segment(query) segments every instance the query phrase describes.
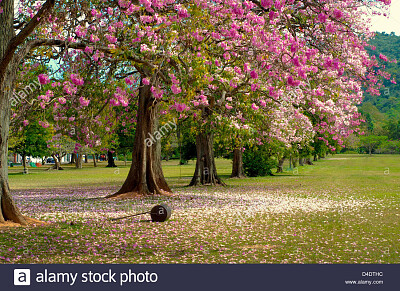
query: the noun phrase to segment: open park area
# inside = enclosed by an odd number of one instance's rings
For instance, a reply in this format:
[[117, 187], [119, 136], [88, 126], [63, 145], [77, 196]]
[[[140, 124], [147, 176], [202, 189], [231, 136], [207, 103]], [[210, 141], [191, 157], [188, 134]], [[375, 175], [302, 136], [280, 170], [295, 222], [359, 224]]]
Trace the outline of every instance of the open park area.
[[[284, 172], [273, 176], [241, 179], [229, 179], [232, 161], [221, 159], [216, 161], [219, 173], [227, 186], [207, 186], [187, 187], [193, 174], [195, 162], [179, 166], [177, 159], [163, 163], [164, 174], [175, 195], [171, 197], [147, 196], [136, 199], [103, 199], [108, 195], [115, 192], [126, 177], [129, 167], [118, 164], [118, 168], [88, 167], [77, 169], [66, 166], [64, 171], [47, 171], [43, 168], [31, 169], [29, 175], [23, 175], [18, 167], [10, 168], [9, 178], [12, 196], [23, 214], [46, 223], [35, 227], [13, 227], [7, 226], [0, 228], [0, 263], [270, 263], [274, 264], [291, 263], [339, 263], [343, 264], [380, 263], [400, 264], [400, 155], [341, 155], [327, 156], [311, 165], [290, 169], [284, 164]], [[147, 221], [147, 215], [113, 221], [109, 219], [149, 210], [152, 206], [164, 202], [174, 210], [169, 221], [160, 223]]]

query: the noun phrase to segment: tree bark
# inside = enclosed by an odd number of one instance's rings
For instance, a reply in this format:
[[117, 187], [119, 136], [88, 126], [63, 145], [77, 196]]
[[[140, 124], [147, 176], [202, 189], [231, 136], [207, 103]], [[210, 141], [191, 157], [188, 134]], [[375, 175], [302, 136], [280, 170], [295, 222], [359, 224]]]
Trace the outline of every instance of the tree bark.
[[196, 145], [197, 155], [196, 166], [194, 174], [189, 186], [204, 185], [226, 185], [219, 177], [217, 173], [214, 156], [213, 147], [213, 132], [200, 132], [196, 138]]
[[[6, 78], [5, 84], [0, 84], [0, 223], [10, 220], [23, 225], [27, 225], [27, 222], [16, 206], [11, 196], [8, 179], [8, 140], [9, 130], [10, 108], [10, 99], [12, 95], [12, 80]], [[3, 45], [3, 39], [0, 43], [0, 49]]]
[[26, 161], [26, 155], [24, 154], [22, 154], [22, 160], [23, 170], [23, 174], [28, 174], [27, 164]]
[[71, 160], [70, 164], [75, 164], [76, 162], [76, 153], [72, 153], [71, 158]]
[[113, 197], [117, 197], [121, 194], [145, 195], [154, 194], [167, 194], [172, 192], [167, 183], [164, 177], [161, 165], [161, 142], [154, 138], [155, 133], [158, 128], [158, 112], [155, 100], [150, 91], [151, 85], [145, 85], [141, 84], [139, 91], [137, 125], [135, 135], [135, 139], [132, 154], [132, 162], [130, 170], [126, 179], [120, 190], [116, 193], [108, 196], [109, 198]]
[[96, 155], [94, 154], [92, 155], [94, 167], [97, 167], [96, 159], [97, 157], [97, 153]]
[[233, 161], [231, 178], [245, 178], [246, 176], [244, 172], [243, 163], [243, 152], [240, 150], [242, 149], [234, 149], [233, 157]]
[[105, 167], [117, 167], [114, 160], [113, 155], [114, 154], [110, 151], [108, 151], [107, 154], [108, 165]]
[[292, 160], [293, 168], [296, 168], [297, 167], [297, 163], [298, 161], [296, 157], [293, 157]]
[[8, 179], [8, 141], [11, 105], [10, 101], [13, 97], [14, 81], [18, 66], [29, 50], [24, 45], [18, 52], [17, 50], [40, 23], [53, 8], [55, 0], [47, 0], [42, 6], [37, 13], [24, 27], [19, 30], [18, 35], [15, 35], [14, 28], [14, 0], [3, 0], [1, 4], [3, 11], [0, 15], [0, 109], [0, 223], [9, 220], [27, 226], [27, 222], [15, 205], [10, 194]]
[[81, 154], [76, 154], [75, 165], [77, 169], [82, 169], [83, 165], [82, 166], [83, 159], [83, 155]]
[[304, 158], [300, 157], [299, 158], [299, 164], [300, 166], [304, 166]]
[[282, 157], [282, 158], [278, 160], [278, 165], [276, 173], [282, 173], [283, 171], [283, 165], [286, 158], [287, 157]]
[[85, 158], [84, 162], [87, 163], [88, 163], [88, 156], [89, 155], [85, 154]]
[[[13, 90], [14, 76], [13, 67], [8, 64], [5, 64], [6, 68], [5, 76], [0, 76], [0, 224], [8, 220], [24, 225], [28, 224], [16, 206], [11, 196], [8, 179], [8, 143], [10, 114], [10, 99], [12, 98]], [[14, 3], [12, 0], [3, 0], [2, 4], [3, 12], [0, 16], [0, 56], [1, 66], [6, 53], [8, 45], [13, 36]]]
[[60, 163], [61, 165], [59, 158], [58, 156], [57, 158], [57, 156], [53, 154], [52, 157], [54, 159], [55, 165], [54, 164], [53, 169], [58, 170], [62, 169], [61, 168]]
[[308, 156], [305, 160], [305, 164], [309, 165], [313, 165], [312, 161], [311, 163], [311, 158], [309, 157]]

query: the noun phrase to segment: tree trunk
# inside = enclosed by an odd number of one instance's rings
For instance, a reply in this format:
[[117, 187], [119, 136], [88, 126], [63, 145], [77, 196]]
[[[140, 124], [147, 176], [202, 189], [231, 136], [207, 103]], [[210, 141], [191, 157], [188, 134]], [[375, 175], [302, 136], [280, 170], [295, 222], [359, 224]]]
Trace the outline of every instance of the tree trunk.
[[0, 14], [0, 107], [0, 209], [0, 223], [6, 220], [10, 220], [27, 226], [27, 222], [15, 205], [11, 197], [8, 180], [8, 140], [10, 117], [11, 102], [19, 102], [13, 98], [14, 83], [15, 75], [19, 66], [25, 55], [29, 52], [28, 47], [18, 50], [19, 45], [23, 43], [26, 39], [39, 24], [40, 20], [45, 19], [47, 14], [54, 6], [55, 0], [47, 1], [38, 12], [31, 20], [20, 32], [15, 39], [14, 24], [14, 0], [2, 0], [1, 5], [3, 10]]
[[69, 163], [74, 164], [76, 163], [76, 153], [72, 153], [71, 158], [71, 162]]
[[300, 166], [304, 166], [304, 158], [300, 157], [299, 158], [299, 164]]
[[315, 154], [313, 159], [314, 161], [314, 162], [318, 160], [317, 155], [318, 154]]
[[138, 112], [134, 146], [133, 147], [131, 167], [126, 180], [118, 192], [107, 197], [117, 197], [121, 194], [143, 195], [154, 194], [167, 194], [172, 192], [167, 183], [164, 177], [161, 165], [161, 142], [155, 139], [154, 135], [158, 127], [158, 105], [153, 103], [155, 100], [150, 91], [151, 85], [141, 85], [139, 89]]
[[54, 159], [55, 165], [54, 164], [53, 169], [58, 170], [60, 170], [61, 166], [60, 165], [60, 161], [58, 157], [57, 156], [53, 154], [52, 157]]
[[[5, 84], [0, 84], [0, 223], [4, 222], [8, 220], [24, 225], [28, 224], [25, 219], [15, 205], [11, 196], [9, 187], [8, 176], [8, 141], [9, 129], [10, 107], [9, 99], [12, 94], [12, 83], [6, 79]], [[3, 39], [0, 43], [0, 48], [3, 49]], [[1, 58], [1, 49], [0, 51], [0, 60]], [[1, 32], [2, 28], [0, 28], [0, 36]]]
[[243, 153], [241, 149], [234, 149], [233, 157], [233, 161], [231, 178], [244, 178], [246, 177], [244, 172], [243, 163]]
[[89, 155], [85, 154], [85, 158], [84, 162], [87, 163], [88, 163], [88, 156]]
[[296, 157], [292, 158], [293, 169], [294, 168], [298, 167], [297, 166], [297, 163], [298, 161]]
[[83, 155], [81, 154], [76, 154], [75, 165], [77, 169], [82, 169]]
[[[24, 225], [28, 224], [16, 206], [11, 196], [8, 179], [8, 143], [10, 114], [10, 100], [12, 97], [14, 85], [14, 69], [9, 65], [7, 65], [5, 76], [0, 76], [0, 223], [4, 222], [8, 220]], [[14, 1], [10, 0], [4, 0], [1, 4], [3, 11], [0, 15], [0, 62], [3, 60], [9, 43], [13, 36], [14, 5]]]
[[208, 133], [202, 132], [197, 135], [196, 140], [196, 145], [197, 155], [196, 166], [194, 174], [189, 186], [195, 186], [199, 184], [204, 185], [215, 185], [219, 184], [224, 186], [226, 184], [219, 178], [215, 164], [214, 154], [213, 149], [213, 133]]
[[309, 157], [308, 156], [305, 160], [305, 164], [309, 165], [313, 165], [312, 161], [311, 163], [311, 158]]
[[22, 156], [23, 174], [28, 174], [28, 170], [26, 160], [26, 156], [24, 153]]
[[282, 157], [282, 158], [278, 160], [278, 164], [276, 173], [282, 173], [283, 171], [283, 165], [286, 158], [287, 157]]
[[110, 151], [108, 151], [107, 154], [108, 165], [105, 167], [117, 167], [114, 160], [113, 155], [114, 154]]
[[97, 166], [96, 160], [97, 154], [96, 155], [94, 154], [92, 155], [94, 167], [98, 167]]

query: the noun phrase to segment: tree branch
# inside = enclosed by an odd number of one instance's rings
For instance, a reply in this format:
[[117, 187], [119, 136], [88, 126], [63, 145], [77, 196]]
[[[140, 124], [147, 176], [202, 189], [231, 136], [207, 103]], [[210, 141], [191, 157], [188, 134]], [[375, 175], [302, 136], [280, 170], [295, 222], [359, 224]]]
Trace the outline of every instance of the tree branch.
[[8, 66], [13, 59], [15, 52], [19, 45], [23, 43], [25, 40], [34, 30], [40, 23], [41, 19], [42, 19], [51, 11], [55, 4], [55, 0], [47, 0], [45, 3], [32, 19], [29, 22], [16, 36], [11, 39], [9, 43], [3, 58], [0, 63], [0, 83], [2, 82], [5, 76], [5, 73]]

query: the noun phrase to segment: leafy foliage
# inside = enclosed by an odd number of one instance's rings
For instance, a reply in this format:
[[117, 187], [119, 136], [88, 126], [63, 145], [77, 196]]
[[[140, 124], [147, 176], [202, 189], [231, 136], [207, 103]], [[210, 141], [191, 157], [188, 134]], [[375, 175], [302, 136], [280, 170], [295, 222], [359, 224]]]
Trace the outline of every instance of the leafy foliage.
[[50, 132], [46, 129], [41, 126], [37, 122], [28, 125], [23, 131], [18, 141], [16, 141], [12, 148], [13, 151], [23, 156], [41, 157], [46, 156], [51, 154], [47, 146], [47, 141], [50, 136]]
[[272, 175], [272, 169], [277, 166], [276, 160], [271, 157], [265, 146], [257, 146], [259, 147], [254, 147], [250, 149], [245, 149], [243, 156], [243, 164], [244, 170], [247, 176], [252, 177]]

